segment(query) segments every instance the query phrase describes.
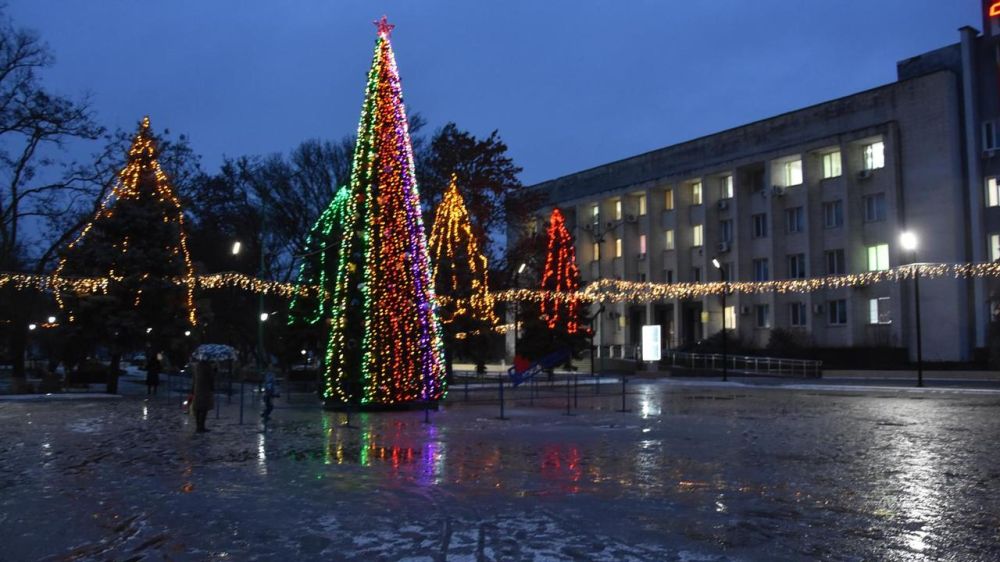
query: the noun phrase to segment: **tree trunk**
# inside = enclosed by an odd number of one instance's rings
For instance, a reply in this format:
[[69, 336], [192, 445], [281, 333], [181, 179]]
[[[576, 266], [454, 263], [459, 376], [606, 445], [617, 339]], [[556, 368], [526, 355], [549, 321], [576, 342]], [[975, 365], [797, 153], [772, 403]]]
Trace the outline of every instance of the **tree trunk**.
[[114, 352], [111, 357], [111, 363], [109, 367], [107, 378], [106, 391], [109, 394], [118, 394], [118, 388], [119, 370], [122, 356], [121, 352]]

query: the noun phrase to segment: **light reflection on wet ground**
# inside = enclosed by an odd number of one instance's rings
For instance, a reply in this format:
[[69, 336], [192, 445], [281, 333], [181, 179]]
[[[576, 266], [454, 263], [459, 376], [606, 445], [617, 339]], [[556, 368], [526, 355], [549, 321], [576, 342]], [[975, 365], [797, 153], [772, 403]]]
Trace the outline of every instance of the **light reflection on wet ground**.
[[422, 412], [354, 415], [346, 428], [344, 415], [304, 408], [279, 408], [269, 432], [235, 424], [235, 410], [227, 409], [208, 435], [192, 435], [190, 421], [174, 402], [127, 399], [113, 402], [0, 404], [0, 559], [185, 559], [530, 560], [1000, 560], [1000, 398], [934, 395], [918, 398], [868, 394], [860, 396], [778, 391], [681, 389], [655, 384], [638, 384], [627, 414], [617, 413], [620, 397], [586, 398], [575, 416], [563, 416], [561, 395], [507, 410], [512, 420], [498, 421], [496, 407], [453, 403], [424, 425]]

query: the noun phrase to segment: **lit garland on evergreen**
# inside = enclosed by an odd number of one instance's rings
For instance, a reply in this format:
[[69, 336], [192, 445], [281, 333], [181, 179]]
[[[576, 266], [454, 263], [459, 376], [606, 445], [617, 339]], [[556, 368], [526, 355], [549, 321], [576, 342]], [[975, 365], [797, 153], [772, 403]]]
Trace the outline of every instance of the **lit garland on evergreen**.
[[[311, 230], [305, 245], [305, 250], [297, 281], [300, 286], [309, 286], [318, 287], [325, 291], [331, 289], [336, 275], [340, 245], [344, 230], [343, 225], [346, 208], [350, 198], [350, 191], [345, 185], [337, 191], [331, 202], [321, 215]], [[289, 306], [289, 325], [300, 323], [313, 325], [330, 316], [329, 299], [317, 297], [315, 290], [310, 298], [305, 295], [295, 294]]]
[[409, 132], [398, 73], [389, 37], [392, 27], [384, 17], [376, 23], [379, 29], [361, 116], [353, 161], [349, 200], [344, 209], [344, 234], [338, 257], [337, 277], [332, 292], [331, 333], [327, 353], [324, 396], [334, 402], [385, 405], [442, 398], [445, 392], [441, 327], [435, 311], [436, 303], [416, 182]]
[[[434, 269], [435, 288], [440, 305], [439, 312], [442, 323], [447, 324], [463, 319], [480, 324], [491, 331], [499, 322], [494, 310], [495, 302], [488, 290], [488, 261], [480, 249], [476, 237], [471, 228], [470, 217], [453, 175], [449, 186], [436, 211], [429, 241], [430, 252]], [[461, 332], [455, 336], [463, 339], [470, 332]], [[445, 300], [444, 295], [452, 297]]]
[[[550, 329], [559, 329], [573, 335], [580, 329], [578, 322], [581, 298], [577, 295], [580, 281], [580, 274], [577, 266], [573, 239], [565, 225], [565, 220], [560, 210], [557, 208], [552, 211], [548, 233], [548, 249], [541, 282], [542, 295], [541, 302], [541, 314]], [[563, 298], [556, 298], [558, 295], [567, 295]]]
[[[185, 303], [187, 322], [191, 325], [196, 325], [197, 313], [194, 302], [195, 276], [187, 246], [187, 238], [184, 226], [184, 216], [181, 205], [156, 157], [157, 150], [150, 128], [150, 121], [148, 115], [143, 120], [130, 148], [126, 166], [119, 172], [116, 184], [101, 204], [93, 219], [85, 225], [73, 242], [68, 245], [52, 277], [59, 279], [75, 254], [77, 249], [98, 223], [113, 218], [119, 206], [153, 196], [161, 209], [161, 217], [164, 224], [176, 224], [176, 242], [164, 249], [167, 256], [182, 258], [180, 266], [184, 273], [180, 278], [180, 282], [186, 289]], [[127, 233], [109, 251], [119, 253], [120, 257], [112, 256], [106, 277], [99, 285], [102, 292], [107, 294], [111, 283], [121, 283], [127, 279], [133, 280], [134, 296], [131, 300], [135, 308], [139, 307], [142, 301], [143, 286], [150, 276], [148, 272], [122, 271], [129, 268], [125, 257], [129, 249], [130, 239]], [[65, 309], [67, 304], [58, 282], [51, 285], [60, 308]], [[144, 179], [148, 179], [152, 175], [152, 193], [142, 189]], [[77, 268], [87, 268], [89, 264], [77, 263]], [[69, 312], [69, 321], [75, 320], [73, 310]]]

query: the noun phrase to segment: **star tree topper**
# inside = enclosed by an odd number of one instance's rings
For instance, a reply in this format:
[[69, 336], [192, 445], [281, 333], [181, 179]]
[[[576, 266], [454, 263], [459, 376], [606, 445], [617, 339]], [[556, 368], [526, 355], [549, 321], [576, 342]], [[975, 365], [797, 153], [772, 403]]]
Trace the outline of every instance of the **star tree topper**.
[[392, 31], [394, 29], [395, 25], [388, 22], [387, 18], [384, 14], [380, 19], [372, 21], [377, 28], [379, 35], [384, 37], [388, 37]]

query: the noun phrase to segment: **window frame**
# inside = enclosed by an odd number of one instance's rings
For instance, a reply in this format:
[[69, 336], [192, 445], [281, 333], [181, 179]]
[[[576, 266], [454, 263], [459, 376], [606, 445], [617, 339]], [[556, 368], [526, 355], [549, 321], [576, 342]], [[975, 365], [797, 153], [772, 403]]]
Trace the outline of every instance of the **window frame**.
[[822, 154], [822, 179], [831, 179], [843, 176], [842, 155], [840, 149], [828, 152]]

